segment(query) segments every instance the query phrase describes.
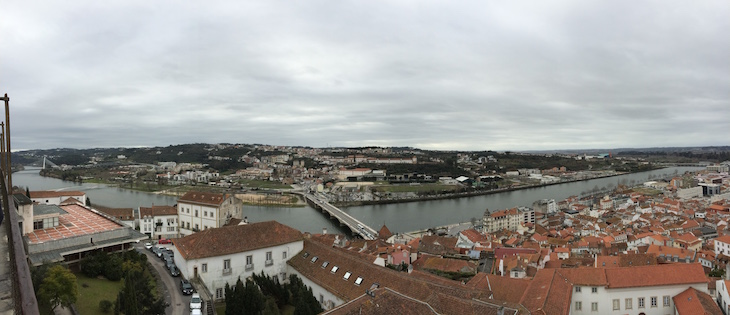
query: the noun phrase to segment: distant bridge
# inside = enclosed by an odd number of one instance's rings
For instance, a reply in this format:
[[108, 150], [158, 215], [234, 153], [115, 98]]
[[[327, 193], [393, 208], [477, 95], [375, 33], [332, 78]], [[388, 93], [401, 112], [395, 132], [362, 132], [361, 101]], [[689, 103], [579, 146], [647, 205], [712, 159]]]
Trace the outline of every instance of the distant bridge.
[[49, 164], [53, 169], [61, 168], [50, 160], [46, 158], [48, 157], [46, 156], [44, 156], [43, 159], [42, 169], [44, 169], [46, 168], [46, 164]]
[[668, 167], [705, 167], [708, 165], [697, 163], [657, 163], [657, 165]]
[[308, 204], [314, 208], [320, 210], [324, 213], [328, 213], [330, 217], [338, 220], [341, 226], [346, 226], [351, 230], [353, 234], [358, 235], [367, 240], [374, 240], [377, 236], [378, 232], [360, 221], [324, 200], [310, 193], [302, 193], [303, 196]]

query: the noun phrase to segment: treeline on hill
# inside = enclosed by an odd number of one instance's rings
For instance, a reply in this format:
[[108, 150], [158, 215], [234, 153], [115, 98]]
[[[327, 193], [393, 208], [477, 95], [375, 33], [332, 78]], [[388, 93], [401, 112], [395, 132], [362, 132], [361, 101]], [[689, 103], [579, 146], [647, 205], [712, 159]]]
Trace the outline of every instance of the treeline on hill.
[[596, 159], [590, 160], [578, 160], [571, 158], [556, 156], [527, 155], [507, 153], [493, 155], [499, 163], [486, 163], [485, 168], [492, 170], [499, 171], [498, 166], [502, 170], [515, 170], [524, 168], [547, 169], [565, 167], [571, 171], [576, 171], [592, 169], [596, 170], [610, 165], [610, 160], [600, 160]]
[[730, 160], [730, 147], [718, 147], [716, 148], [694, 151], [673, 151], [669, 150], [655, 151], [622, 151], [617, 154], [620, 156], [625, 156], [650, 158], [655, 158], [667, 161], [673, 160], [679, 162], [698, 162], [702, 161], [721, 162]]

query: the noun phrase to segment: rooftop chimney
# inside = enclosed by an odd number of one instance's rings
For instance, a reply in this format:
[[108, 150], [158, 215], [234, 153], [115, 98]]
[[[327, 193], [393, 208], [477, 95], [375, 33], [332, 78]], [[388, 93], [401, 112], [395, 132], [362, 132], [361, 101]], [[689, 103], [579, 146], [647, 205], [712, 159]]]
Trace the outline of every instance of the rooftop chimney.
[[327, 234], [327, 229], [325, 226], [322, 230], [322, 234], [325, 235]]

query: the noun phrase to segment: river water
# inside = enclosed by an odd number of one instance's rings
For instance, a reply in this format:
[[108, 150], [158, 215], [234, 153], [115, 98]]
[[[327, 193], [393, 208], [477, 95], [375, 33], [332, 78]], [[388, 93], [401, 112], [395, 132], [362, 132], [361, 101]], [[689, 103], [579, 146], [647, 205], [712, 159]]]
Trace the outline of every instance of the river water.
[[[695, 167], [673, 167], [664, 169], [605, 178], [540, 187], [464, 198], [354, 207], [343, 208], [344, 211], [377, 230], [385, 223], [392, 232], [404, 232], [468, 221], [472, 218], [481, 218], [485, 209], [498, 210], [520, 206], [531, 206], [534, 201], [541, 199], [554, 199], [558, 201], [596, 188], [615, 187], [618, 183], [637, 184], [656, 178], [703, 169]], [[59, 179], [39, 176], [39, 168], [28, 168], [23, 171], [13, 173], [13, 184], [33, 190], [76, 190], [85, 192], [92, 203], [117, 208], [135, 208], [143, 206], [176, 204], [177, 197], [160, 195], [107, 186], [102, 184], [78, 183], [63, 181]], [[346, 232], [337, 223], [311, 207], [274, 207], [244, 206], [244, 214], [252, 222], [274, 220], [306, 232], [320, 233], [324, 227], [330, 232]]]

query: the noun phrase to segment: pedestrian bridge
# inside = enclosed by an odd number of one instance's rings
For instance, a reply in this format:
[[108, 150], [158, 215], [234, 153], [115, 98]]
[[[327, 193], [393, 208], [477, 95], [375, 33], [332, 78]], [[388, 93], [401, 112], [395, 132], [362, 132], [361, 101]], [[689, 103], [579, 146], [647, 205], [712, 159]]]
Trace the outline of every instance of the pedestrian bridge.
[[302, 195], [310, 206], [330, 215], [330, 218], [334, 218], [339, 222], [341, 226], [346, 226], [351, 230], [354, 235], [358, 235], [367, 240], [373, 240], [377, 238], [377, 231], [336, 207], [332, 205], [325, 200], [309, 193], [302, 193]]

